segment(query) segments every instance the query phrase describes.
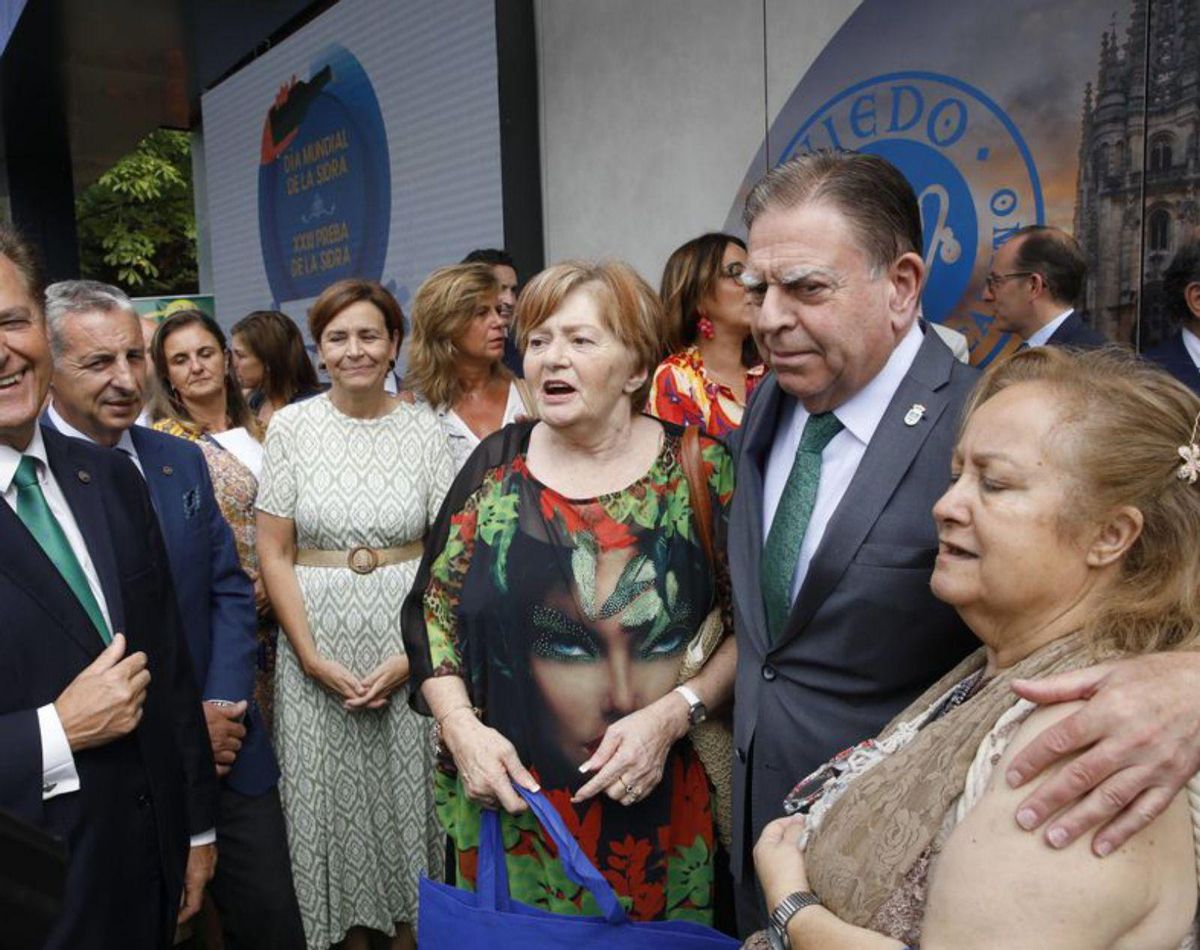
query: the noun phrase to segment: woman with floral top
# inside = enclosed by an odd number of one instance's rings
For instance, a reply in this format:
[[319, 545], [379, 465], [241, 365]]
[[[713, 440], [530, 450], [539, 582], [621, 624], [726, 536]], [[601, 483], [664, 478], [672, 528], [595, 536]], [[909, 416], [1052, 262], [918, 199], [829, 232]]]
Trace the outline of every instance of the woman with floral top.
[[474, 886], [481, 807], [500, 807], [510, 885], [514, 898], [560, 913], [596, 913], [591, 895], [566, 878], [545, 835], [511, 785], [542, 789], [637, 920], [676, 918], [712, 923], [714, 833], [709, 777], [687, 737], [690, 722], [730, 701], [737, 645], [727, 635], [682, 690], [675, 689], [689, 645], [713, 608], [727, 614], [728, 588], [723, 557], [712, 563], [698, 532], [684, 464], [694, 459], [694, 484], [703, 485], [719, 539], [732, 486], [731, 458], [721, 445], [704, 437], [686, 450], [681, 428], [641, 414], [660, 342], [661, 310], [653, 291], [626, 264], [567, 262], [544, 271], [524, 291], [517, 312], [517, 333], [540, 421], [517, 422], [486, 439], [458, 476], [428, 540], [424, 561], [404, 610], [404, 630], [418, 707], [436, 717], [443, 747], [435, 794], [439, 816], [450, 837], [459, 886]]
[[712, 436], [723, 437], [739, 427], [747, 399], [765, 371], [749, 334], [753, 302], [739, 281], [746, 262], [746, 247], [739, 238], [723, 233], [710, 233], [691, 240], [672, 253], [663, 272], [661, 294], [669, 330], [670, 355], [654, 370], [650, 411], [660, 419], [684, 425], [699, 425]]

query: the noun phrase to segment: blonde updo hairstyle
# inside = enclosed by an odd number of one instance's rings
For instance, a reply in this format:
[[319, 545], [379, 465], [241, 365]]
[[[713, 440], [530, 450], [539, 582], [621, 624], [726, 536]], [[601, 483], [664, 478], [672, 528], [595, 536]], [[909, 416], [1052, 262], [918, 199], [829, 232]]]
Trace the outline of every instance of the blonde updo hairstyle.
[[668, 334], [662, 305], [656, 292], [629, 264], [619, 261], [590, 262], [579, 260], [569, 260], [547, 268], [531, 280], [521, 292], [515, 311], [516, 338], [519, 349], [524, 353], [531, 333], [557, 311], [567, 296], [579, 288], [585, 290], [597, 304], [603, 325], [635, 356], [635, 371], [646, 371], [646, 380], [631, 396], [633, 412], [640, 412], [645, 405], [651, 388], [654, 369], [666, 353]]
[[1123, 506], [1137, 507], [1144, 519], [1142, 530], [1122, 561], [1119, 578], [1104, 595], [1085, 635], [1097, 657], [1192, 648], [1200, 641], [1200, 484], [1180, 479], [1180, 446], [1192, 443], [1200, 399], [1172, 377], [1116, 346], [1081, 353], [1048, 346], [1025, 350], [987, 370], [966, 405], [963, 426], [981, 405], [1004, 389], [1018, 384], [1039, 384], [1047, 389], [1060, 418], [1053, 430], [1052, 451], [1075, 484], [1069, 509], [1063, 512], [1063, 528], [1069, 531], [1080, 524], [1099, 523]]
[[[418, 289], [411, 309], [412, 329], [405, 385], [437, 408], [455, 405], [463, 391], [456, 371], [457, 353], [454, 342], [474, 319], [481, 305], [498, 297], [501, 286], [490, 266], [478, 262], [442, 267], [431, 273]], [[492, 368], [493, 373], [509, 376], [499, 358]]]

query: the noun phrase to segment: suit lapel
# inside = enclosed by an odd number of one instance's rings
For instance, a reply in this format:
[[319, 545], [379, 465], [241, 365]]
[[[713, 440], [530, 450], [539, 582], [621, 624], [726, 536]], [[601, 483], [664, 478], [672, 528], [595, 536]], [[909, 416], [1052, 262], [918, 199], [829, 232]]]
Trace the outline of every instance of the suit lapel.
[[164, 481], [161, 446], [152, 438], [143, 438], [139, 426], [135, 425], [131, 430], [131, 437], [140, 462], [145, 481], [162, 530], [166, 533], [163, 512], [170, 510]]
[[741, 441], [731, 519], [740, 526], [730, 534], [746, 546], [730, 552], [729, 565], [734, 593], [742, 592], [739, 607], [750, 628], [749, 633], [759, 639], [764, 650], [770, 644], [761, 592], [760, 568], [763, 545], [763, 476], [769, 448], [774, 438], [783, 397], [774, 376], [769, 374], [758, 387], [752, 409], [746, 415], [745, 426], [739, 436]]
[[[853, 478], [827, 527], [811, 562], [780, 642], [785, 644], [803, 629], [836, 586], [947, 406], [947, 398], [941, 391], [949, 380], [952, 355], [933, 333], [927, 333], [913, 365], [894, 395], [871, 440]], [[916, 425], [906, 425], [904, 418], [909, 409], [918, 402], [926, 410]]]
[[1176, 334], [1171, 343], [1172, 359], [1172, 370], [1181, 381], [1195, 392], [1200, 393], [1200, 370], [1193, 361], [1180, 331]]
[[104, 512], [104, 502], [97, 473], [93, 472], [91, 464], [78, 450], [73, 440], [46, 438], [45, 443], [50, 466], [76, 521], [98, 575], [114, 633], [124, 630], [123, 605], [110, 531]]

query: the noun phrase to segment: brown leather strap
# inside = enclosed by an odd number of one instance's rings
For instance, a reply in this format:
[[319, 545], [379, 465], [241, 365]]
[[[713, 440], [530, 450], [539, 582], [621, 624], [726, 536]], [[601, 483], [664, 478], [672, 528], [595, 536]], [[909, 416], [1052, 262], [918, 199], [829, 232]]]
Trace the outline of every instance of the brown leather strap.
[[698, 427], [690, 426], [685, 429], [680, 448], [680, 464], [688, 484], [690, 501], [697, 535], [703, 549], [711, 564], [714, 560], [713, 551], [713, 536], [711, 499], [704, 473], [700, 444], [700, 431]]
[[421, 559], [423, 553], [424, 539], [419, 539], [398, 547], [377, 549], [364, 546], [360, 546], [347, 550], [296, 549], [294, 563], [300, 566], [332, 568], [347, 568], [361, 574], [369, 574], [379, 567]]

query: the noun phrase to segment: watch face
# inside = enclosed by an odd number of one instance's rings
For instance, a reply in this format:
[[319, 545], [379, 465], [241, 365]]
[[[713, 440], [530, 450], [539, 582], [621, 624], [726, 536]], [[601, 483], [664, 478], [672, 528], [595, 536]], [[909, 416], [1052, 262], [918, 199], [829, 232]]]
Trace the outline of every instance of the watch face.
[[704, 703], [700, 702], [691, 707], [689, 718], [692, 725], [697, 725], [702, 722], [707, 718], [707, 709]]

